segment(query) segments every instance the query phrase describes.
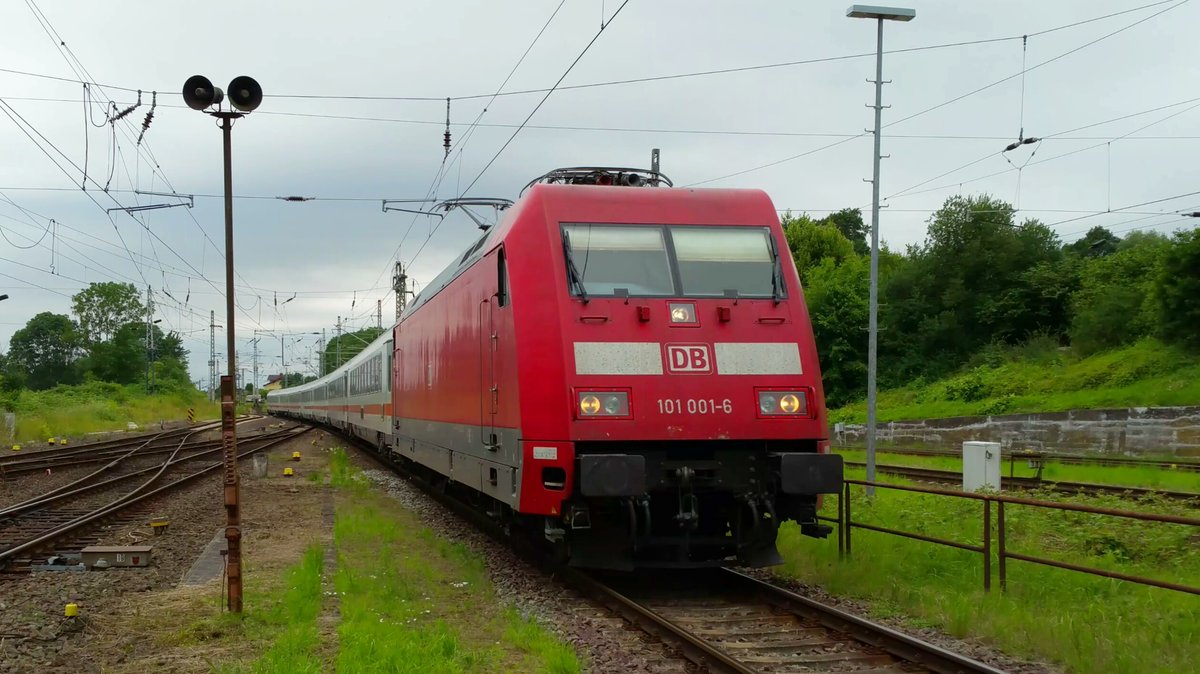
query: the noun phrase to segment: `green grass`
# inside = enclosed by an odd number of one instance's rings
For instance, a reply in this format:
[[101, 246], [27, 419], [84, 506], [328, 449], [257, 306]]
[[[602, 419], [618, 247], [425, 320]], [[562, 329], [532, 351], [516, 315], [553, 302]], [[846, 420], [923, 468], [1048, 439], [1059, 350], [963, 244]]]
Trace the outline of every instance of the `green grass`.
[[[325, 550], [316, 544], [281, 578], [262, 578], [246, 587], [247, 612], [240, 617], [223, 614], [197, 620], [172, 641], [183, 647], [233, 637], [258, 654], [254, 659], [211, 664], [220, 674], [301, 674], [335, 671], [348, 674], [386, 672], [398, 674], [513, 673], [579, 674], [583, 669], [573, 649], [550, 634], [541, 625], [498, 602], [482, 557], [460, 542], [445, 540], [421, 525], [418, 517], [389, 497], [376, 492], [342, 449], [332, 450], [329, 465], [332, 484], [337, 488], [333, 537], [338, 566], [332, 576], [335, 598], [324, 596], [321, 583]], [[337, 614], [336, 634], [318, 627]]]
[[[820, 585], [831, 593], [863, 599], [878, 616], [903, 616], [915, 626], [936, 626], [958, 637], [985, 640], [1014, 655], [1056, 662], [1072, 672], [1095, 674], [1140, 674], [1193, 671], [1200, 660], [1200, 603], [1195, 596], [1016, 561], [1009, 560], [1007, 593], [1000, 592], [995, 577], [991, 594], [982, 591], [982, 557], [978, 554], [865, 530], [853, 531], [853, 559], [838, 561], [835, 541], [804, 538], [790, 524], [780, 531], [780, 549], [787, 563], [776, 572]], [[1014, 551], [1200, 587], [1200, 547], [1196, 528], [1010, 505], [1006, 512], [1009, 549]], [[852, 501], [854, 520], [979, 545], [982, 539], [982, 507], [980, 502], [881, 489], [873, 500], [855, 486]], [[1131, 504], [1114, 496], [1070, 499], [1095, 505], [1129, 509]], [[1147, 498], [1134, 506], [1139, 511], [1171, 512], [1177, 505]], [[826, 500], [825, 513], [836, 516], [836, 497]]]
[[197, 419], [216, 419], [219, 415], [219, 405], [209, 402], [203, 394], [197, 391], [148, 395], [138, 386], [128, 386], [99, 382], [92, 382], [75, 386], [61, 386], [43, 391], [22, 390], [6, 402], [16, 416], [15, 441], [19, 443], [41, 443], [52, 437], [70, 436], [76, 439], [93, 432], [125, 431], [128, 421], [146, 427], [164, 420], [185, 420], [189, 407], [195, 410]]
[[[316, 623], [322, 605], [321, 578], [323, 567], [323, 551], [320, 545], [312, 545], [306, 552], [302, 560], [288, 571], [285, 581], [274, 601], [262, 596], [247, 599], [246, 604], [252, 606], [266, 606], [266, 610], [245, 612], [240, 627], [250, 637], [270, 644], [260, 657], [252, 662], [216, 665], [215, 671], [224, 674], [269, 674], [276, 673], [299, 674], [318, 674], [325, 670], [319, 652], [320, 641]], [[221, 619], [229, 623], [238, 619], [230, 614], [223, 614]]]
[[338, 550], [338, 568], [334, 582], [340, 598], [341, 622], [338, 629], [337, 671], [349, 673], [386, 671], [399, 673], [504, 672], [548, 672], [554, 674], [575, 674], [582, 669], [572, 649], [556, 640], [539, 625], [498, 604], [481, 557], [462, 544], [445, 540], [422, 526], [414, 514], [398, 506], [394, 500], [370, 491], [360, 473], [350, 466], [343, 450], [335, 450], [330, 461], [332, 480], [340, 489], [334, 535]]
[[[907, 420], [1138, 406], [1172, 406], [1200, 404], [1200, 356], [1147, 339], [1130, 346], [1084, 358], [1056, 349], [1017, 348], [1001, 355], [992, 354], [981, 356], [978, 363], [951, 377], [932, 382], [917, 381], [904, 387], [879, 392], [878, 418], [881, 422]], [[830, 421], [861, 423], [867, 418], [865, 400], [830, 411]]]
[[[1200, 493], [1200, 473], [1149, 467], [1125, 466], [1111, 466], [1091, 464], [1061, 464], [1048, 460], [1042, 472], [1042, 477], [1047, 480], [1093, 483]], [[962, 473], [962, 458], [946, 456], [922, 456], [891, 453], [881, 450], [877, 457], [878, 464], [927, 468], [952, 471]], [[844, 456], [847, 461], [865, 462], [865, 450], [838, 448], [836, 452]], [[1017, 460], [1013, 474], [1018, 477], [1034, 477], [1037, 470], [1030, 468], [1027, 461]], [[1006, 457], [1001, 464], [1002, 477], [1010, 475], [1010, 463]]]

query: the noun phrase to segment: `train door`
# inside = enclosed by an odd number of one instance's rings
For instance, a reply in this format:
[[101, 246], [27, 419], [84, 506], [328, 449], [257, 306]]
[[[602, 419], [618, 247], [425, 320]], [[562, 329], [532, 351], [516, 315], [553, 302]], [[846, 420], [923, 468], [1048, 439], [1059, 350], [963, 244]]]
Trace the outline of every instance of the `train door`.
[[495, 361], [498, 344], [498, 337], [495, 318], [495, 312], [507, 303], [507, 277], [504, 250], [502, 246], [496, 253], [496, 293], [480, 302], [480, 387], [481, 399], [480, 414], [481, 438], [484, 445], [489, 451], [499, 450], [499, 442], [495, 426], [499, 394], [497, 385]]

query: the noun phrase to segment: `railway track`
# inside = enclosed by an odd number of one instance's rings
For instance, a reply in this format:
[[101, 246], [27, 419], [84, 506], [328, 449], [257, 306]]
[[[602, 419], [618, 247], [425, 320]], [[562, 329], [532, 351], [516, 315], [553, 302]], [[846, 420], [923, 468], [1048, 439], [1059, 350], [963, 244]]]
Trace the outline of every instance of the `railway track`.
[[564, 574], [566, 580], [641, 629], [676, 647], [691, 662], [711, 672], [750, 674], [805, 672], [855, 672], [859, 674], [898, 674], [902, 672], [936, 672], [940, 674], [998, 674], [1001, 670], [856, 616], [731, 569], [713, 569], [689, 573], [617, 575], [587, 573], [569, 569]]
[[[222, 460], [211, 460], [223, 450], [218, 441], [214, 446], [188, 449], [190, 436], [209, 430], [200, 427], [182, 435], [175, 449], [151, 466], [127, 466], [125, 461], [149, 444], [149, 440], [83, 478], [45, 494], [0, 509], [0, 569], [13, 570], [30, 564], [39, 553], [55, 546], [60, 546], [102, 522], [126, 517], [130, 511], [152, 499], [178, 489], [203, 476], [223, 468]], [[239, 439], [239, 458], [244, 458], [310, 431], [311, 426], [292, 426], [269, 433]], [[197, 469], [193, 464], [202, 460], [203, 466]], [[133, 486], [122, 486], [133, 480]], [[84, 543], [95, 542], [83, 538]]]
[[26, 474], [98, 464], [104, 464], [124, 458], [132, 449], [136, 449], [135, 455], [140, 458], [169, 453], [179, 450], [192, 451], [208, 450], [221, 447], [220, 439], [202, 440], [185, 440], [181, 446], [176, 440], [180, 437], [189, 437], [197, 433], [218, 429], [219, 425], [205, 425], [191, 429], [185, 434], [177, 434], [170, 436], [156, 435], [136, 443], [130, 442], [118, 447], [94, 449], [80, 449], [63, 453], [45, 452], [46, 456], [32, 456], [0, 464], [0, 480], [12, 480]]
[[[661, 641], [704, 672], [744, 674], [778, 674], [806, 672], [853, 672], [857, 674], [894, 674], [928, 672], [943, 674], [1003, 674], [993, 667], [730, 569], [711, 569], [671, 573], [601, 575], [570, 568], [550, 566], [550, 570], [599, 605]], [[380, 455], [358, 439], [336, 432], [380, 464], [408, 478], [425, 493], [498, 540], [510, 545], [516, 540], [493, 520], [397, 463]], [[546, 560], [534, 560], [535, 564], [546, 567]]]
[[[1065, 494], [1103, 494], [1149, 496], [1156, 496], [1180, 500], [1196, 500], [1200, 503], [1200, 493], [1103, 484], [1056, 481], [1027, 477], [1001, 477], [1001, 488], [1006, 489], [1019, 489], [1023, 490], [1046, 489]], [[961, 484], [963, 476], [960, 472], [916, 467], [876, 464], [877, 471], [922, 481], [949, 484]], [[865, 467], [866, 463], [845, 461], [843, 465], [851, 467]]]
[[[1152, 459], [1089, 455], [1078, 455], [1048, 452], [1036, 452], [1034, 455], [1056, 463], [1078, 465], [1097, 465], [1115, 467], [1144, 467], [1191, 472], [1200, 472], [1200, 460], [1192, 459]], [[880, 453], [914, 456], [941, 457], [961, 459], [962, 455], [961, 451], [914, 448], [888, 448], [878, 448]], [[1022, 460], [1028, 458], [1020, 451], [1003, 451], [1001, 457]], [[865, 451], [865, 447], [847, 447], [839, 448], [857, 451]]]
[[[66, 447], [52, 447], [8, 455], [0, 455], [0, 479], [6, 479], [19, 474], [73, 466], [101, 463], [121, 455], [126, 450], [137, 447], [150, 451], [157, 449], [168, 452], [173, 448], [175, 439], [202, 431], [219, 429], [219, 422], [207, 422], [200, 424], [162, 432], [142, 434]], [[237, 420], [239, 424], [259, 417], [244, 415]]]

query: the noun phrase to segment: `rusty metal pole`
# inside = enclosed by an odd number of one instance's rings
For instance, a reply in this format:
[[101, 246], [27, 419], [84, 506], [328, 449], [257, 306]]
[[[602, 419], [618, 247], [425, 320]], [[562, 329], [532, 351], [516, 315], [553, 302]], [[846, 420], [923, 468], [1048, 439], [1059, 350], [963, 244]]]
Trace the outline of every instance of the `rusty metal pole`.
[[999, 584], [1002, 592], [1006, 591], [1007, 587], [1006, 566], [1005, 504], [1005, 501], [997, 501], [997, 508], [998, 561]]
[[228, 375], [221, 377], [221, 400], [222, 436], [224, 460], [224, 501], [227, 519], [225, 536], [227, 541], [226, 571], [228, 580], [228, 608], [233, 613], [242, 613], [242, 586], [240, 512], [240, 490], [237, 460], [236, 418], [234, 385], [236, 375], [235, 348], [235, 306], [231, 136], [232, 120], [243, 115], [233, 112], [215, 113], [220, 118], [223, 137], [224, 178], [227, 346]]
[[848, 483], [844, 483], [844, 490], [843, 495], [845, 503], [844, 511], [845, 519], [845, 554], [848, 558], [852, 556], [852, 544], [851, 540], [852, 536], [851, 503], [850, 497], [851, 491], [851, 485]]
[[983, 583], [985, 592], [990, 592], [991, 584], [991, 500], [986, 498], [983, 502]]
[[845, 531], [846, 527], [845, 508], [846, 501], [843, 494], [838, 494], [838, 501], [837, 513], [838, 525], [838, 555], [839, 561], [843, 560], [845, 555]]

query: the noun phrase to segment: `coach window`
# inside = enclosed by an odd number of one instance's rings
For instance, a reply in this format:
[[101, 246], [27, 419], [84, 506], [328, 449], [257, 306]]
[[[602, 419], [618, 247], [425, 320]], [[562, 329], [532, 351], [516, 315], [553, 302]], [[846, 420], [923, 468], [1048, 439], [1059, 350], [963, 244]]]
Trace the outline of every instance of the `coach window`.
[[498, 304], [501, 308], [508, 305], [508, 278], [505, 252], [502, 246], [497, 253], [497, 292]]

